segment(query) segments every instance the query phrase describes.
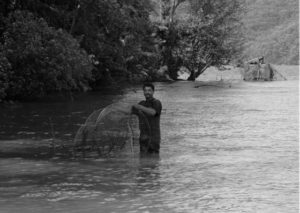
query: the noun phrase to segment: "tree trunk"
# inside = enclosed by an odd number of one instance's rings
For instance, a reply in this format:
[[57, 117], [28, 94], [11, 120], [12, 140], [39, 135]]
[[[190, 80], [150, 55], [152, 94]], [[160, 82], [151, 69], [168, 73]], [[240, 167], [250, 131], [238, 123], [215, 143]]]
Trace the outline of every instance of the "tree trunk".
[[190, 71], [191, 73], [187, 80], [190, 81], [195, 81], [196, 77], [195, 79], [195, 71], [193, 70]]
[[207, 64], [203, 67], [202, 68], [198, 68], [197, 72], [195, 74], [195, 79], [201, 75], [210, 65], [210, 63]]
[[163, 0], [159, 3], [161, 3], [161, 8], [169, 8], [168, 14], [166, 18], [165, 10], [160, 12], [164, 14], [164, 17], [161, 13], [163, 20], [167, 19], [167, 23], [166, 25], [168, 29], [168, 34], [166, 39], [166, 43], [164, 44], [165, 48], [165, 50], [163, 54], [163, 65], [167, 65], [168, 67], [169, 74], [172, 79], [176, 79], [179, 77], [178, 76], [177, 72], [179, 67], [178, 66], [177, 60], [179, 60], [175, 57], [174, 57], [172, 52], [176, 44], [178, 38], [177, 37], [177, 31], [174, 26], [174, 18], [177, 7], [183, 2], [186, 0], [177, 0], [179, 1], [173, 0], [175, 1], [167, 0]]
[[200, 68], [200, 66], [196, 72], [193, 70], [191, 70], [191, 73], [187, 80], [190, 81], [195, 81], [197, 77], [198, 78], [210, 65], [210, 63], [206, 64], [204, 67]]
[[77, 20], [78, 15], [79, 13], [80, 5], [78, 4], [77, 8], [75, 10], [73, 15], [72, 22], [69, 32], [71, 35], [73, 34], [75, 25]]

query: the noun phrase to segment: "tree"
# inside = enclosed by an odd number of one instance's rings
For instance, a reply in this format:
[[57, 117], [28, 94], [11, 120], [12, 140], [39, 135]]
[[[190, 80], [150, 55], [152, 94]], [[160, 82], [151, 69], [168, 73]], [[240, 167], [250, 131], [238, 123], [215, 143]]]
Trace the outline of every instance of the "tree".
[[[206, 68], [212, 65], [219, 65], [229, 60], [234, 54], [240, 50], [241, 44], [240, 40], [241, 36], [239, 32], [240, 25], [239, 20], [239, 15], [242, 11], [243, 2], [236, 0], [204, 0], [200, 1], [196, 0], [162, 0], [162, 22], [168, 29], [163, 55], [164, 57], [164, 64], [168, 65], [170, 74], [173, 78], [177, 78], [177, 72], [179, 67], [183, 65], [187, 67], [191, 73], [189, 80], [195, 80], [198, 76], [204, 72]], [[186, 2], [185, 6], [190, 14], [183, 20], [175, 20], [176, 11], [181, 4]]]
[[176, 11], [179, 6], [187, 0], [162, 0], [160, 1], [161, 15], [162, 19], [160, 24], [162, 24], [168, 28], [165, 32], [164, 38], [162, 38], [166, 41], [163, 47], [162, 56], [163, 58], [162, 65], [167, 65], [169, 74], [171, 78], [176, 79], [178, 78], [177, 72], [180, 65], [180, 60], [177, 59], [179, 58], [174, 57], [173, 52], [174, 49], [177, 45], [179, 40], [178, 33], [177, 23], [175, 19], [175, 17]]
[[80, 38], [81, 45], [89, 54], [93, 54], [99, 63], [98, 63], [96, 72], [100, 79], [96, 79], [103, 82], [102, 78], [106, 78], [103, 80], [107, 83], [107, 79], [128, 79], [132, 73], [137, 71], [136, 65], [138, 65], [145, 57], [145, 52], [150, 52], [154, 50], [151, 46], [151, 41], [150, 36], [152, 31], [148, 8], [151, 7], [148, 0], [128, 0], [124, 1], [118, 0], [113, 1], [93, 0], [82, 0], [78, 12], [78, 16], [72, 25], [72, 33], [75, 37]]
[[2, 60], [1, 70], [2, 81], [7, 82], [3, 92], [7, 96], [2, 98], [17, 99], [32, 99], [43, 96], [54, 91], [61, 91], [82, 90], [89, 85], [89, 81], [93, 80], [91, 73], [92, 66], [87, 54], [84, 50], [80, 48], [79, 43], [70, 35], [61, 29], [57, 30], [48, 26], [44, 19], [35, 17], [31, 12], [17, 11], [11, 12], [6, 24], [6, 30], [4, 33], [4, 43], [0, 47], [0, 53]]
[[191, 1], [193, 16], [188, 20], [188, 24], [181, 24], [180, 29], [181, 41], [178, 47], [177, 52], [183, 60], [184, 66], [188, 68], [191, 73], [188, 80], [194, 80], [206, 70], [210, 66], [218, 66], [227, 62], [239, 52], [242, 45], [241, 40], [239, 15], [242, 10], [242, 6], [241, 1], [233, 0], [222, 0], [212, 1], [208, 0], [200, 2], [195, 0]]
[[4, 99], [6, 98], [7, 94], [7, 90], [9, 86], [9, 75], [11, 71], [11, 65], [3, 52], [1, 45], [0, 46], [0, 82], [0, 102]]
[[[122, 78], [126, 79], [130, 76], [132, 72], [140, 72], [135, 66], [142, 62], [143, 66], [149, 66], [147, 60], [149, 53], [154, 51], [151, 38], [152, 28], [149, 18], [149, 11], [152, 6], [149, 0], [25, 0], [6, 0], [0, 5], [4, 12], [0, 13], [5, 17], [10, 13], [16, 10], [25, 10], [29, 11], [37, 17], [41, 17], [47, 22], [48, 26], [58, 29], [62, 29], [70, 34], [77, 39], [83, 49], [91, 56], [95, 59], [96, 63], [93, 70], [93, 74], [96, 79], [95, 84], [106, 82], [110, 79], [113, 81], [117, 81]], [[1, 21], [0, 23], [0, 34], [1, 32]]]

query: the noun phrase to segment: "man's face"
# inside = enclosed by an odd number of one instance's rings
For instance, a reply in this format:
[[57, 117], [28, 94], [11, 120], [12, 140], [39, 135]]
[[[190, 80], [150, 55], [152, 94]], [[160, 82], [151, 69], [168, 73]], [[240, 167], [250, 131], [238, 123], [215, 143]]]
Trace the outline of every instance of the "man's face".
[[145, 87], [144, 90], [144, 95], [146, 99], [154, 97], [153, 96], [154, 92], [151, 87]]

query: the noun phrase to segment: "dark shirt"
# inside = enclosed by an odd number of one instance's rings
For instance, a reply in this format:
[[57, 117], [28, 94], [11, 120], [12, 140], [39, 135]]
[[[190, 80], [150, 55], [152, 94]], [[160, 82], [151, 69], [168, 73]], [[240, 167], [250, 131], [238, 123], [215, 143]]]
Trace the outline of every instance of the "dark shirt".
[[[150, 136], [151, 140], [150, 142], [153, 149], [159, 149], [160, 143], [160, 136], [161, 138], [160, 131], [160, 118], [162, 107], [162, 105], [160, 101], [154, 98], [150, 99], [149, 99], [139, 102], [139, 104], [148, 108], [151, 108], [155, 110], [156, 112], [157, 113], [153, 116], [143, 113], [147, 119], [148, 122], [150, 127]], [[141, 128], [141, 132], [143, 131]]]

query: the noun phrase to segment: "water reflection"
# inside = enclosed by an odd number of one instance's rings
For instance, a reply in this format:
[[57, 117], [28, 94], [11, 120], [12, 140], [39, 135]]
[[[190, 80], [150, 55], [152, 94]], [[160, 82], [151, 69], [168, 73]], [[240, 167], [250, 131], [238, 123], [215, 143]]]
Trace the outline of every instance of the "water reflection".
[[141, 154], [139, 160], [137, 173], [135, 178], [137, 182], [137, 187], [139, 191], [143, 193], [148, 192], [152, 192], [158, 190], [159, 190], [160, 184], [160, 173], [159, 168], [160, 162], [160, 158], [159, 154]]

